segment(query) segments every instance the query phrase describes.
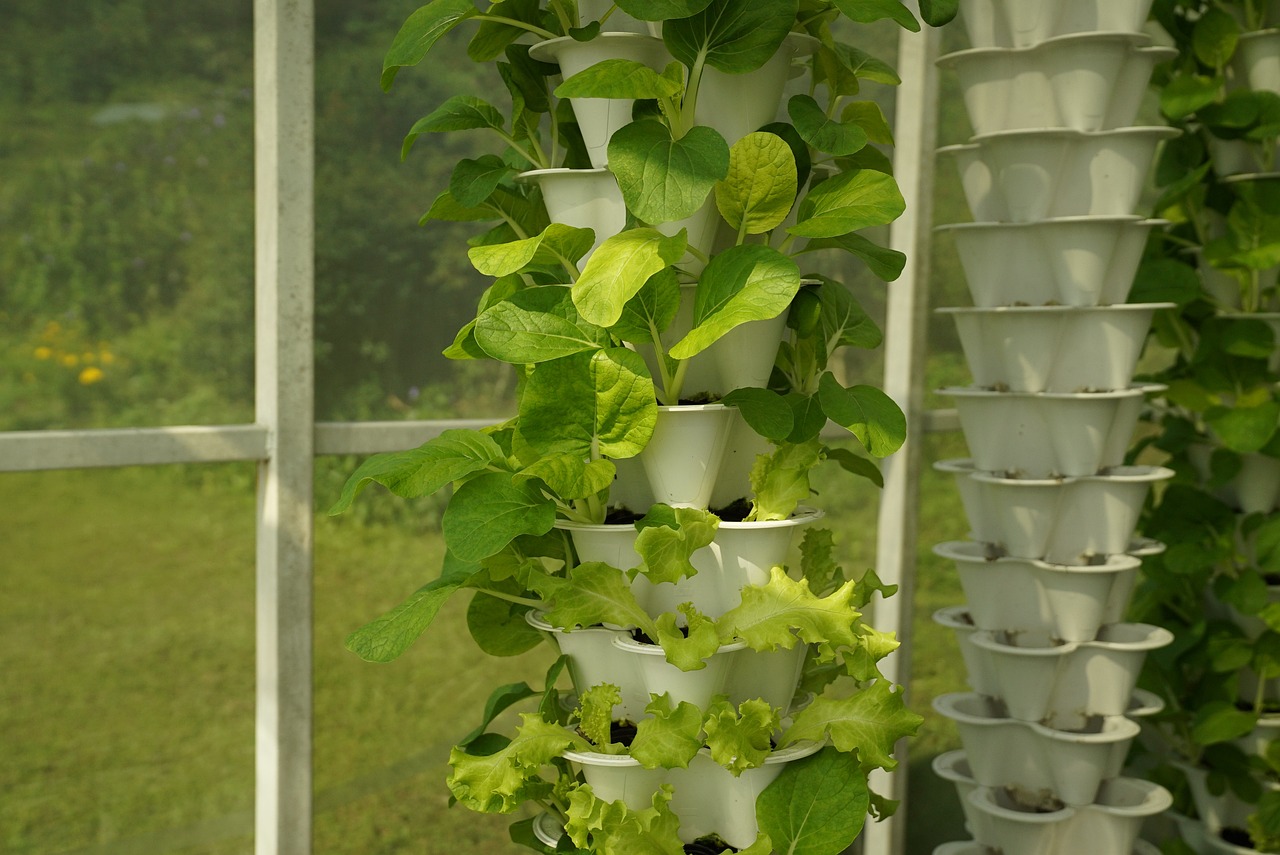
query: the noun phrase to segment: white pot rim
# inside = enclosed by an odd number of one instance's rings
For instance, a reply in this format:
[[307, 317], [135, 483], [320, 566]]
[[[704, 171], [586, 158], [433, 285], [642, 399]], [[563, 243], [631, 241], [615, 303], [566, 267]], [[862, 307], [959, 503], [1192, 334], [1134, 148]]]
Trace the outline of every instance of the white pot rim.
[[996, 231], [1014, 229], [1050, 229], [1058, 225], [1085, 225], [1094, 224], [1116, 228], [1131, 226], [1151, 228], [1168, 224], [1171, 221], [1137, 215], [1107, 214], [1081, 214], [1071, 216], [1051, 217], [1025, 222], [983, 221], [943, 224], [933, 227], [935, 232], [958, 231]]
[[1074, 808], [1065, 805], [1057, 810], [1047, 811], [1042, 808], [1028, 807], [1025, 811], [1004, 807], [996, 802], [996, 789], [987, 787], [979, 787], [967, 795], [968, 801], [982, 811], [996, 818], [1029, 825], [1047, 825], [1056, 824], [1074, 816], [1076, 812]]
[[1182, 135], [1179, 129], [1166, 126], [1147, 125], [1149, 126], [1128, 126], [1119, 128], [1100, 130], [1085, 130], [1056, 127], [1011, 129], [998, 131], [992, 131], [970, 137], [971, 144], [978, 145], [991, 140], [1010, 139], [1020, 137], [1065, 137], [1071, 139], [1096, 139], [1117, 136], [1153, 136], [1157, 138], [1171, 138]]
[[967, 775], [957, 770], [957, 766], [962, 763], [968, 764], [966, 751], [962, 749], [956, 749], [945, 752], [934, 757], [931, 764], [932, 771], [940, 778], [958, 784], [977, 785], [977, 781], [971, 774]]
[[1050, 50], [1056, 47], [1067, 46], [1074, 42], [1096, 42], [1117, 41], [1130, 43], [1135, 50], [1152, 47], [1152, 38], [1144, 34], [1120, 31], [1096, 31], [1081, 33], [1073, 33], [1049, 38], [1035, 45], [1024, 47], [991, 47], [969, 48], [949, 53], [939, 57], [934, 63], [941, 68], [981, 56], [994, 56], [1005, 57], [1028, 54], [1033, 52]]
[[1132, 693], [1129, 707], [1125, 710], [1124, 715], [1128, 717], [1140, 719], [1156, 715], [1164, 710], [1166, 705], [1160, 696], [1148, 690], [1135, 687]]
[[[748, 531], [799, 526], [815, 522], [825, 516], [824, 510], [807, 506], [799, 506], [786, 520], [742, 521], [720, 521], [718, 528], [735, 531], [740, 530]], [[556, 520], [553, 527], [558, 530], [621, 534], [626, 533], [638, 533], [633, 523], [623, 523], [603, 524], [583, 523], [571, 520]]]
[[606, 168], [580, 168], [556, 167], [528, 170], [517, 174], [516, 180], [523, 181], [546, 177], [596, 176], [611, 172]]
[[581, 42], [570, 36], [563, 36], [537, 42], [529, 47], [529, 56], [537, 61], [552, 64], [558, 64], [558, 57], [563, 47], [574, 45], [588, 45], [598, 40], [628, 41], [656, 43], [662, 43], [663, 39], [641, 33], [619, 32], [601, 32], [588, 42]]
[[931, 617], [935, 623], [948, 628], [967, 631], [978, 631], [977, 625], [972, 622], [967, 606], [963, 605], [955, 605], [941, 608], [935, 611]]
[[658, 405], [657, 409], [660, 414], [703, 412], [718, 412], [732, 409], [722, 403], [716, 402], [715, 403], [693, 404]]
[[938, 307], [933, 310], [939, 314], [988, 316], [1053, 315], [1118, 314], [1128, 312], [1144, 312], [1177, 307], [1175, 303], [1120, 303], [1100, 306], [1040, 305], [1019, 305], [984, 307]]
[[541, 631], [560, 634], [602, 632], [615, 636], [621, 633], [630, 632], [627, 630], [601, 625], [585, 627], [578, 627], [571, 630], [555, 626], [545, 619], [545, 612], [538, 609], [532, 609], [525, 613], [525, 620], [533, 627]]
[[1273, 180], [1280, 179], [1280, 172], [1258, 172], [1254, 173], [1239, 173], [1223, 177], [1219, 179], [1224, 183], [1244, 183], [1252, 181]]
[[616, 755], [597, 752], [590, 752], [566, 750], [563, 755], [565, 759], [585, 765], [618, 768], [643, 768], [640, 763], [628, 754], [620, 754]]
[[978, 387], [943, 387], [936, 392], [944, 396], [960, 398], [997, 398], [1008, 399], [1021, 398], [1025, 399], [1082, 400], [1122, 399], [1143, 396], [1164, 391], [1168, 387], [1164, 384], [1142, 383], [1122, 389], [1094, 392], [1025, 392], [999, 391]]
[[[659, 644], [646, 643], [637, 641], [626, 634], [617, 634], [613, 640], [614, 646], [625, 651], [641, 655], [665, 657], [666, 653], [663, 647]], [[734, 652], [745, 649], [747, 645], [745, 641], [738, 641], [720, 646], [711, 656]]]
[[1274, 38], [1280, 35], [1280, 28], [1272, 27], [1264, 29], [1243, 33], [1238, 37], [1238, 41], [1256, 40], [1264, 38]]

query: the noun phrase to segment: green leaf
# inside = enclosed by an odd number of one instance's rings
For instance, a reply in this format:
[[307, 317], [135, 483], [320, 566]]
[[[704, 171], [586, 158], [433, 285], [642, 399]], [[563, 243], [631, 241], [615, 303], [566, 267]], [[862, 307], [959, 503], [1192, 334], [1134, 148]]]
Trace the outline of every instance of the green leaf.
[[1160, 107], [1163, 114], [1172, 121], [1184, 118], [1215, 101], [1223, 85], [1223, 80], [1219, 77], [1209, 77], [1184, 73], [1173, 77], [1160, 93]]
[[472, 637], [483, 652], [491, 656], [502, 657], [515, 656], [537, 647], [543, 640], [542, 635], [527, 622], [524, 615], [531, 610], [529, 606], [518, 604], [477, 591], [469, 605], [466, 616], [468, 629]]
[[698, 572], [689, 561], [694, 552], [714, 542], [720, 519], [708, 511], [692, 508], [673, 508], [664, 504], [656, 504], [635, 524], [638, 531], [634, 549], [644, 562], [638, 570], [653, 584], [674, 583]]
[[827, 417], [821, 406], [818, 394], [808, 395], [792, 392], [784, 397], [792, 409], [794, 426], [792, 432], [787, 438], [787, 442], [798, 444], [817, 438], [827, 422]]
[[740, 74], [760, 68], [776, 53], [795, 22], [799, 7], [798, 0], [775, 0], [765, 3], [748, 0], [713, 0], [701, 12], [663, 25], [663, 39], [672, 56], [691, 69], [704, 63], [725, 73]]
[[1172, 259], [1159, 258], [1145, 261], [1138, 270], [1129, 298], [1133, 303], [1174, 302], [1180, 307], [1200, 298], [1202, 292], [1198, 275], [1193, 267]]
[[[489, 62], [502, 55], [506, 47], [516, 40], [528, 34], [526, 29], [498, 20], [483, 20], [467, 46], [467, 57], [476, 62]], [[541, 24], [538, 0], [499, 0], [488, 9], [486, 15], [493, 18], [519, 21], [537, 26]]]
[[799, 207], [799, 221], [788, 229], [789, 233], [802, 237], [817, 238], [837, 237], [862, 228], [888, 224], [905, 211], [905, 202], [893, 177], [882, 173], [864, 169], [840, 174], [819, 184], [806, 194]]
[[556, 515], [555, 505], [531, 483], [514, 484], [511, 474], [495, 472], [482, 475], [459, 486], [442, 517], [442, 527], [446, 543], [458, 558], [465, 561], [478, 561], [496, 553], [521, 534], [542, 535], [552, 529]]
[[476, 270], [484, 275], [499, 277], [527, 271], [532, 268], [556, 265], [572, 266], [591, 249], [594, 242], [594, 232], [590, 229], [581, 229], [558, 223], [552, 223], [534, 237], [498, 244], [472, 247], [468, 251], [468, 256]]
[[1205, 413], [1206, 423], [1226, 448], [1239, 453], [1249, 453], [1256, 452], [1263, 448], [1276, 432], [1280, 414], [1280, 402], [1268, 401], [1250, 408], [1238, 405], [1230, 408], [1216, 406]]
[[892, 20], [911, 32], [919, 32], [921, 26], [911, 11], [898, 0], [835, 0], [835, 4], [846, 17], [855, 22], [868, 23], [887, 18]]
[[579, 728], [599, 753], [618, 754], [624, 753], [625, 746], [611, 741], [613, 714], [613, 707], [622, 703], [620, 687], [606, 682], [589, 688], [581, 693], [575, 715], [579, 722]]
[[481, 723], [457, 743], [458, 747], [465, 748], [486, 732], [488, 727], [497, 717], [501, 713], [515, 704], [539, 694], [523, 682], [498, 686], [490, 694], [485, 706]]
[[660, 21], [690, 17], [706, 8], [710, 0], [621, 0], [615, 3], [619, 9], [640, 20], [649, 21]]
[[419, 589], [403, 603], [350, 635], [345, 642], [346, 648], [364, 660], [372, 662], [391, 662], [399, 656], [429, 628], [445, 601], [468, 582], [480, 569], [473, 564], [465, 564], [447, 552], [441, 577]]
[[880, 106], [875, 101], [855, 101], [847, 104], [842, 110], [841, 118], [844, 123], [855, 123], [863, 130], [869, 142], [888, 146], [892, 146], [894, 142], [892, 131]]
[[845, 582], [844, 571], [834, 559], [834, 535], [829, 529], [809, 527], [806, 531], [800, 547], [802, 576], [809, 584], [810, 589], [821, 596], [836, 589]]
[[736, 711], [726, 699], [721, 698], [714, 701], [707, 711], [703, 726], [706, 732], [706, 742], [713, 760], [737, 777], [747, 770], [762, 766], [772, 750], [772, 737], [780, 722], [778, 712], [762, 699], [745, 700]]
[[607, 238], [591, 255], [579, 279], [572, 287], [572, 298], [583, 318], [602, 327], [610, 327], [619, 321], [626, 305], [653, 276], [681, 259], [687, 247], [687, 238], [684, 230], [671, 238], [652, 228], [634, 228]]
[[897, 281], [905, 267], [906, 257], [903, 252], [880, 246], [859, 234], [851, 233], [834, 237], [810, 239], [799, 252], [806, 252], [827, 249], [840, 249], [862, 260], [875, 276], [885, 281]]
[[474, 129], [491, 129], [504, 132], [506, 120], [497, 109], [482, 99], [467, 95], [455, 95], [446, 100], [441, 106], [415, 123], [406, 136], [402, 145], [401, 156], [402, 160], [406, 158], [417, 138], [422, 134]]
[[771, 455], [757, 455], [749, 476], [753, 494], [750, 521], [784, 520], [789, 518], [800, 503], [810, 498], [812, 492], [809, 477], [812, 470], [823, 458], [823, 447], [819, 439], [815, 438], [799, 444], [783, 443]]
[[617, 178], [627, 209], [643, 222], [653, 225], [683, 220], [693, 215], [703, 206], [716, 183], [728, 174], [730, 157], [728, 144], [718, 132], [706, 126], [695, 126], [679, 139], [673, 139], [670, 129], [660, 121], [646, 119], [632, 122], [615, 132], [608, 143], [608, 167]]
[[380, 85], [384, 91], [389, 91], [400, 68], [415, 65], [424, 58], [436, 41], [464, 20], [479, 14], [471, 0], [433, 0], [415, 11], [402, 26], [384, 58]]
[[897, 451], [905, 441], [906, 433], [905, 416], [895, 402], [879, 389], [865, 385], [858, 385], [848, 389], [842, 387], [830, 372], [825, 372], [819, 380], [819, 394], [822, 407], [829, 418], [849, 430], [873, 456], [884, 457]]
[[789, 145], [780, 136], [765, 132], [754, 132], [740, 139], [730, 149], [730, 160], [727, 176], [714, 186], [717, 209], [730, 227], [740, 234], [761, 234], [772, 230], [785, 220], [795, 201], [798, 191], [798, 174], [796, 161]]
[[717, 622], [722, 640], [738, 638], [746, 642], [753, 650], [767, 651], [779, 648], [792, 649], [798, 638], [808, 643], [828, 643], [835, 646], [852, 644], [857, 640], [851, 625], [859, 616], [850, 604], [854, 583], [847, 583], [827, 597], [819, 598], [810, 591], [807, 580], [795, 581], [787, 575], [784, 568], [776, 566], [770, 570], [770, 581], [762, 586], [751, 585], [743, 588], [741, 604], [720, 617]]
[[[485, 202], [504, 180], [514, 175], [516, 171], [496, 155], [483, 155], [477, 159], [461, 159], [456, 165], [450, 178], [449, 191], [460, 204], [466, 206], [477, 206]], [[501, 273], [493, 275], [505, 275]]]
[[487, 204], [476, 206], [462, 206], [447, 189], [435, 199], [430, 208], [419, 220], [419, 225], [423, 225], [432, 220], [437, 220], [455, 222], [478, 222], [496, 220], [502, 218], [495, 207]]
[[724, 405], [736, 407], [746, 422], [758, 435], [775, 442], [784, 441], [793, 429], [793, 412], [785, 398], [777, 393], [767, 389], [749, 387], [735, 390], [722, 397], [721, 401]]
[[1223, 69], [1234, 54], [1241, 30], [1234, 17], [1228, 12], [1220, 8], [1211, 6], [1203, 11], [1195, 23], [1192, 32], [1192, 47], [1197, 58], [1205, 65], [1218, 70]]
[[919, 5], [921, 16], [927, 24], [933, 27], [940, 27], [949, 23], [957, 16], [959, 9], [959, 0], [920, 0]]
[[852, 347], [864, 349], [875, 349], [883, 343], [883, 333], [872, 318], [868, 315], [843, 283], [818, 275], [820, 283], [816, 291], [821, 307], [819, 322], [823, 342], [828, 354], [841, 347]]
[[679, 94], [683, 88], [680, 82], [664, 76], [640, 62], [612, 57], [597, 63], [569, 77], [555, 89], [554, 94], [560, 98], [649, 99], [667, 99]]
[[529, 376], [520, 403], [518, 437], [532, 449], [543, 454], [567, 453], [587, 457], [603, 455], [616, 460], [635, 457], [650, 440], [657, 415], [656, 394], [641, 355], [624, 348], [608, 348], [538, 364]]
[[586, 351], [597, 350], [609, 345], [609, 337], [603, 329], [582, 320], [573, 304], [569, 289], [557, 285], [524, 289], [482, 312], [476, 320], [475, 338], [480, 347], [491, 357], [513, 364], [536, 364]]
[[787, 309], [800, 287], [800, 272], [794, 261], [784, 254], [765, 245], [747, 244], [730, 248], [714, 256], [703, 272], [695, 294], [693, 327], [687, 335], [669, 349], [669, 354], [676, 359], [687, 359], [701, 352], [730, 331], [744, 323], [776, 317]]
[[559, 725], [547, 723], [536, 714], [522, 714], [522, 723], [515, 738], [502, 750], [488, 756], [472, 756], [456, 746], [450, 751], [449, 764], [451, 768], [447, 782], [450, 790], [460, 803], [472, 810], [487, 813], [510, 813], [532, 798], [546, 797], [552, 784], [539, 776], [541, 769], [570, 749], [591, 750], [585, 741]]
[[1255, 714], [1237, 709], [1235, 705], [1226, 701], [1211, 701], [1196, 711], [1192, 724], [1191, 735], [1197, 745], [1205, 746], [1233, 740], [1247, 735], [1257, 725], [1257, 718]]
[[647, 769], [664, 768], [685, 768], [702, 746], [702, 712], [693, 704], [683, 701], [673, 708], [670, 695], [654, 695], [645, 710], [648, 716], [637, 723], [637, 731], [630, 747], [629, 755]]
[[775, 850], [793, 855], [827, 855], [843, 851], [853, 843], [862, 829], [868, 812], [869, 798], [866, 776], [857, 756], [828, 747], [807, 758], [786, 765], [780, 775], [762, 792], [757, 801], [757, 816], [761, 831], [768, 835]]
[[843, 469], [851, 474], [868, 479], [878, 487], [883, 489], [884, 485], [883, 474], [873, 461], [855, 454], [850, 450], [842, 448], [829, 448], [826, 452], [826, 458], [835, 462]]
[[839, 752], [856, 752], [861, 764], [889, 769], [897, 766], [891, 752], [899, 738], [914, 735], [922, 721], [921, 717], [907, 710], [900, 691], [893, 692], [889, 681], [879, 680], [848, 697], [836, 699], [821, 697], [796, 715], [782, 742], [784, 746], [800, 741], [822, 741], [828, 737]]
[[[891, 65], [851, 45], [836, 41], [832, 46], [831, 55], [843, 70], [856, 78], [890, 86], [898, 85], [902, 82]], [[857, 90], [855, 86], [854, 92], [843, 92], [840, 94], [854, 94]]]
[[636, 626], [652, 637], [656, 637], [657, 629], [649, 615], [641, 608], [630, 588], [629, 581], [621, 570], [600, 562], [587, 562], [571, 568], [566, 578], [531, 574], [530, 586], [552, 604], [545, 614], [546, 619], [555, 626], [572, 630], [576, 627], [588, 627], [607, 623], [619, 626]]
[[673, 322], [679, 310], [681, 299], [681, 290], [676, 272], [671, 268], [665, 268], [649, 278], [637, 293], [627, 302], [619, 319], [610, 329], [611, 334], [624, 341], [636, 344], [652, 344]]
[[864, 147], [868, 142], [868, 135], [857, 122], [836, 121], [827, 116], [826, 112], [811, 95], [801, 94], [792, 97], [787, 104], [788, 113], [794, 125], [806, 142], [818, 150], [839, 156], [850, 155]]
[[380, 453], [365, 460], [349, 477], [338, 500], [329, 511], [332, 516], [345, 512], [368, 484], [377, 482], [401, 498], [416, 498], [433, 494], [448, 484], [505, 461], [505, 455], [497, 444], [485, 434], [473, 430], [449, 429], [415, 449], [400, 452]]
[[542, 456], [516, 475], [517, 482], [527, 478], [541, 479], [559, 498], [567, 500], [581, 499], [600, 494], [611, 486], [616, 476], [616, 468], [613, 462], [604, 459], [588, 460], [577, 454], [568, 453]]
[[696, 610], [692, 603], [682, 603], [676, 608], [686, 619], [686, 627], [678, 627], [676, 613], [666, 612], [660, 615], [655, 623], [657, 631], [656, 640], [663, 648], [667, 662], [684, 672], [700, 670], [706, 667], [706, 660], [719, 650], [721, 643], [715, 622]]

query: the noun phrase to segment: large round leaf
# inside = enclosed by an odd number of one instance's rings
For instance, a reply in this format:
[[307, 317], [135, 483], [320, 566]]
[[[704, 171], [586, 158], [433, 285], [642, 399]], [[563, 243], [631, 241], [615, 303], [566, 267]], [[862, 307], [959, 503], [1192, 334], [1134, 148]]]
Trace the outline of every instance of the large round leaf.
[[798, 178], [796, 161], [788, 143], [774, 133], [756, 132], [743, 137], [731, 147], [728, 176], [714, 186], [717, 208], [728, 224], [741, 234], [761, 234], [778, 226], [786, 217], [795, 202]]
[[640, 20], [649, 21], [660, 21], [688, 17], [701, 11], [707, 6], [710, 0], [617, 0], [616, 5], [624, 12]]
[[663, 39], [673, 56], [687, 67], [692, 68], [703, 63], [726, 73], [737, 74], [759, 69], [775, 54], [794, 24], [798, 10], [798, 0], [714, 0], [698, 14], [665, 24], [663, 28]]
[[711, 128], [696, 126], [678, 140], [672, 138], [669, 128], [659, 121], [643, 120], [631, 123], [615, 132], [608, 145], [609, 168], [615, 175], [627, 207], [641, 221], [653, 225], [682, 220], [691, 216], [701, 208], [715, 184], [726, 176], [729, 166], [729, 147], [721, 135]]

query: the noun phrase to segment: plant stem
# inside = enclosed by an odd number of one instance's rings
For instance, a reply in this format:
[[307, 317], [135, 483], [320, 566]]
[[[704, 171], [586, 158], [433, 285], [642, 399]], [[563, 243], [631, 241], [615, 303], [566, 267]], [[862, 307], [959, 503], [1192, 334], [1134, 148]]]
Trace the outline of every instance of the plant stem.
[[479, 593], [483, 593], [515, 604], [528, 606], [534, 608], [543, 608], [547, 605], [542, 601], [529, 598], [525, 598], [488, 588], [477, 587], [472, 589]]
[[545, 40], [550, 40], [558, 37], [555, 33], [521, 21], [503, 16], [477, 15], [473, 20], [488, 21], [506, 25], [525, 30], [539, 36]]

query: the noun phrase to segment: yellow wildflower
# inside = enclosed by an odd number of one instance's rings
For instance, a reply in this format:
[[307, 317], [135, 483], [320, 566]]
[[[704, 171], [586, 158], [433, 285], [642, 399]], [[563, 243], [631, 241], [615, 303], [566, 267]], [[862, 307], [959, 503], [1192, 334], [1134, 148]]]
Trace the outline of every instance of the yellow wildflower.
[[65, 353], [59, 358], [62, 365], [68, 368], [75, 368], [79, 363], [79, 359], [75, 354]]
[[100, 381], [104, 378], [104, 374], [101, 369], [94, 366], [90, 366], [82, 370], [79, 374], [78, 380], [83, 385], [91, 385]]
[[102, 350], [98, 356], [98, 360], [105, 365], [111, 365], [115, 360], [114, 354], [107, 350]]
[[51, 358], [53, 354], [52, 348], [43, 345], [35, 348], [33, 354], [38, 360], [47, 360]]

